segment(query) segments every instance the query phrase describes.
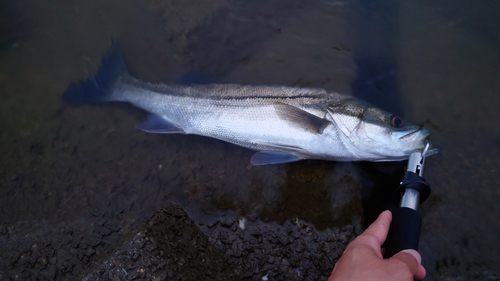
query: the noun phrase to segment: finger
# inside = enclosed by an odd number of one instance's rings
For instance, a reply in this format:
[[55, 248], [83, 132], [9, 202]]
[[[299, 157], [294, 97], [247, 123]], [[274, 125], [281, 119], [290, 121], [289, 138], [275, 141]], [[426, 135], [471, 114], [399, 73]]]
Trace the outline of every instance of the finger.
[[421, 265], [420, 265], [418, 270], [417, 273], [415, 273], [414, 277], [419, 280], [424, 279], [426, 275], [426, 271], [424, 267]]
[[400, 252], [391, 257], [391, 260], [397, 260], [401, 261], [407, 266], [411, 273], [411, 274], [415, 276], [419, 271], [421, 266], [420, 264], [421, 260], [420, 254], [417, 251], [413, 250], [404, 250]]
[[417, 270], [414, 274], [414, 277], [419, 280], [423, 279], [426, 275], [426, 271], [424, 267], [421, 264], [421, 256], [416, 250], [410, 249], [406, 249], [408, 250], [404, 250], [401, 252], [405, 252], [411, 255], [415, 258], [419, 265], [419, 266]]
[[418, 264], [418, 268], [416, 272], [411, 271], [413, 272], [412, 273], [416, 279], [420, 279], [418, 280], [425, 278], [426, 274], [426, 270], [425, 269], [421, 264], [421, 256], [416, 250], [410, 249], [406, 249], [408, 250], [403, 250], [402, 253], [406, 253], [412, 255]]
[[390, 211], [386, 210], [387, 211], [382, 212], [379, 216], [365, 231], [362, 235], [371, 235], [375, 237], [378, 241], [378, 245], [376, 246], [380, 247], [384, 242], [387, 236], [392, 219], [392, 214]]

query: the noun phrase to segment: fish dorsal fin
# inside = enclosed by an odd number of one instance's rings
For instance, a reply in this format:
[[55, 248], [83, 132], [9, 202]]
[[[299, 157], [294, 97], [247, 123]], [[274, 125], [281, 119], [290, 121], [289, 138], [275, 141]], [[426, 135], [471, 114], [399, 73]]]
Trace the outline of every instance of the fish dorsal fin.
[[291, 105], [283, 103], [275, 103], [274, 106], [278, 115], [284, 120], [289, 121], [293, 125], [314, 133], [321, 134], [323, 131], [330, 123], [329, 121], [319, 117], [301, 109]]
[[185, 133], [182, 129], [175, 125], [169, 122], [160, 116], [154, 114], [150, 114], [147, 121], [137, 126], [137, 129], [139, 129], [143, 131], [148, 133], [163, 134], [183, 134]]
[[281, 152], [267, 151], [260, 151], [262, 152], [257, 152], [252, 156], [250, 161], [252, 165], [260, 165], [275, 164], [279, 164], [293, 162], [301, 160], [299, 157], [294, 155]]

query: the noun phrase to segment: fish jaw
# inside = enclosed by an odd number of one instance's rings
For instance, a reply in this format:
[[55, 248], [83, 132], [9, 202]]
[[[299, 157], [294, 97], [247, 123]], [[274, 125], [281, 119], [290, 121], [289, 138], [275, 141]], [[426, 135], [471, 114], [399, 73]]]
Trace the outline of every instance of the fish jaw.
[[[423, 152], [423, 151], [428, 143], [430, 144], [428, 139], [430, 133], [427, 129], [422, 127], [418, 127], [418, 128], [405, 131], [393, 132], [393, 140], [392, 142], [396, 147], [402, 151], [405, 157], [404, 159], [408, 158], [412, 153], [417, 152]], [[429, 156], [437, 153], [439, 149], [434, 148], [430, 145], [430, 149], [428, 149], [425, 156]]]
[[373, 161], [396, 161], [407, 160], [412, 153], [417, 152], [423, 152], [427, 144], [429, 143], [429, 147], [426, 152], [425, 156], [430, 156], [438, 153], [438, 149], [433, 147], [430, 143], [428, 137], [430, 133], [427, 129], [423, 128], [418, 128], [402, 131], [392, 132], [391, 137], [391, 141], [387, 143], [387, 147], [379, 155], [385, 155], [383, 159], [378, 159]]
[[[421, 127], [407, 134], [406, 134], [399, 137], [399, 140], [407, 142], [409, 147], [413, 144], [414, 149], [409, 151], [408, 153], [411, 154], [414, 152], [425, 152], [425, 157], [433, 155], [439, 153], [439, 149], [433, 146], [429, 139], [431, 133], [425, 128]], [[427, 143], [429, 145], [426, 150]]]

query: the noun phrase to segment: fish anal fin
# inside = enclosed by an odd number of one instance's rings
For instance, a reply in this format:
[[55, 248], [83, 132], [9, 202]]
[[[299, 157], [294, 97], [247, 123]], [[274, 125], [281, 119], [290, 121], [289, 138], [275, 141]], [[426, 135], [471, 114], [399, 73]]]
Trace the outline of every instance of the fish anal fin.
[[262, 152], [257, 152], [251, 157], [250, 161], [252, 165], [257, 165], [278, 164], [287, 163], [302, 160], [302, 159], [297, 156], [290, 154], [280, 152], [266, 151], [260, 151]]
[[166, 120], [160, 116], [154, 114], [150, 114], [147, 121], [137, 126], [136, 128], [148, 133], [163, 134], [184, 134], [185, 132], [184, 130]]
[[284, 120], [289, 121], [293, 125], [314, 133], [321, 134], [323, 131], [331, 122], [325, 119], [319, 117], [301, 109], [291, 105], [283, 103], [275, 103], [274, 106], [279, 116]]

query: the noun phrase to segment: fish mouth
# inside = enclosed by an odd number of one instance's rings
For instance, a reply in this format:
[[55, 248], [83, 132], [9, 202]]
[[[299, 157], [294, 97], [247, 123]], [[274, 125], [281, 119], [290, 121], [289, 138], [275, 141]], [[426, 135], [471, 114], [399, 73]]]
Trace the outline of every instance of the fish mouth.
[[400, 137], [398, 138], [407, 142], [417, 142], [417, 146], [420, 147], [416, 150], [421, 150], [425, 155], [423, 156], [428, 156], [433, 155], [439, 153], [439, 148], [433, 146], [430, 142], [428, 138], [430, 134], [430, 132], [426, 129], [422, 127], [411, 131], [407, 133]]
[[425, 141], [430, 134], [430, 133], [427, 129], [423, 128], [417, 128], [407, 133], [400, 137], [399, 138], [400, 140], [409, 141]]

